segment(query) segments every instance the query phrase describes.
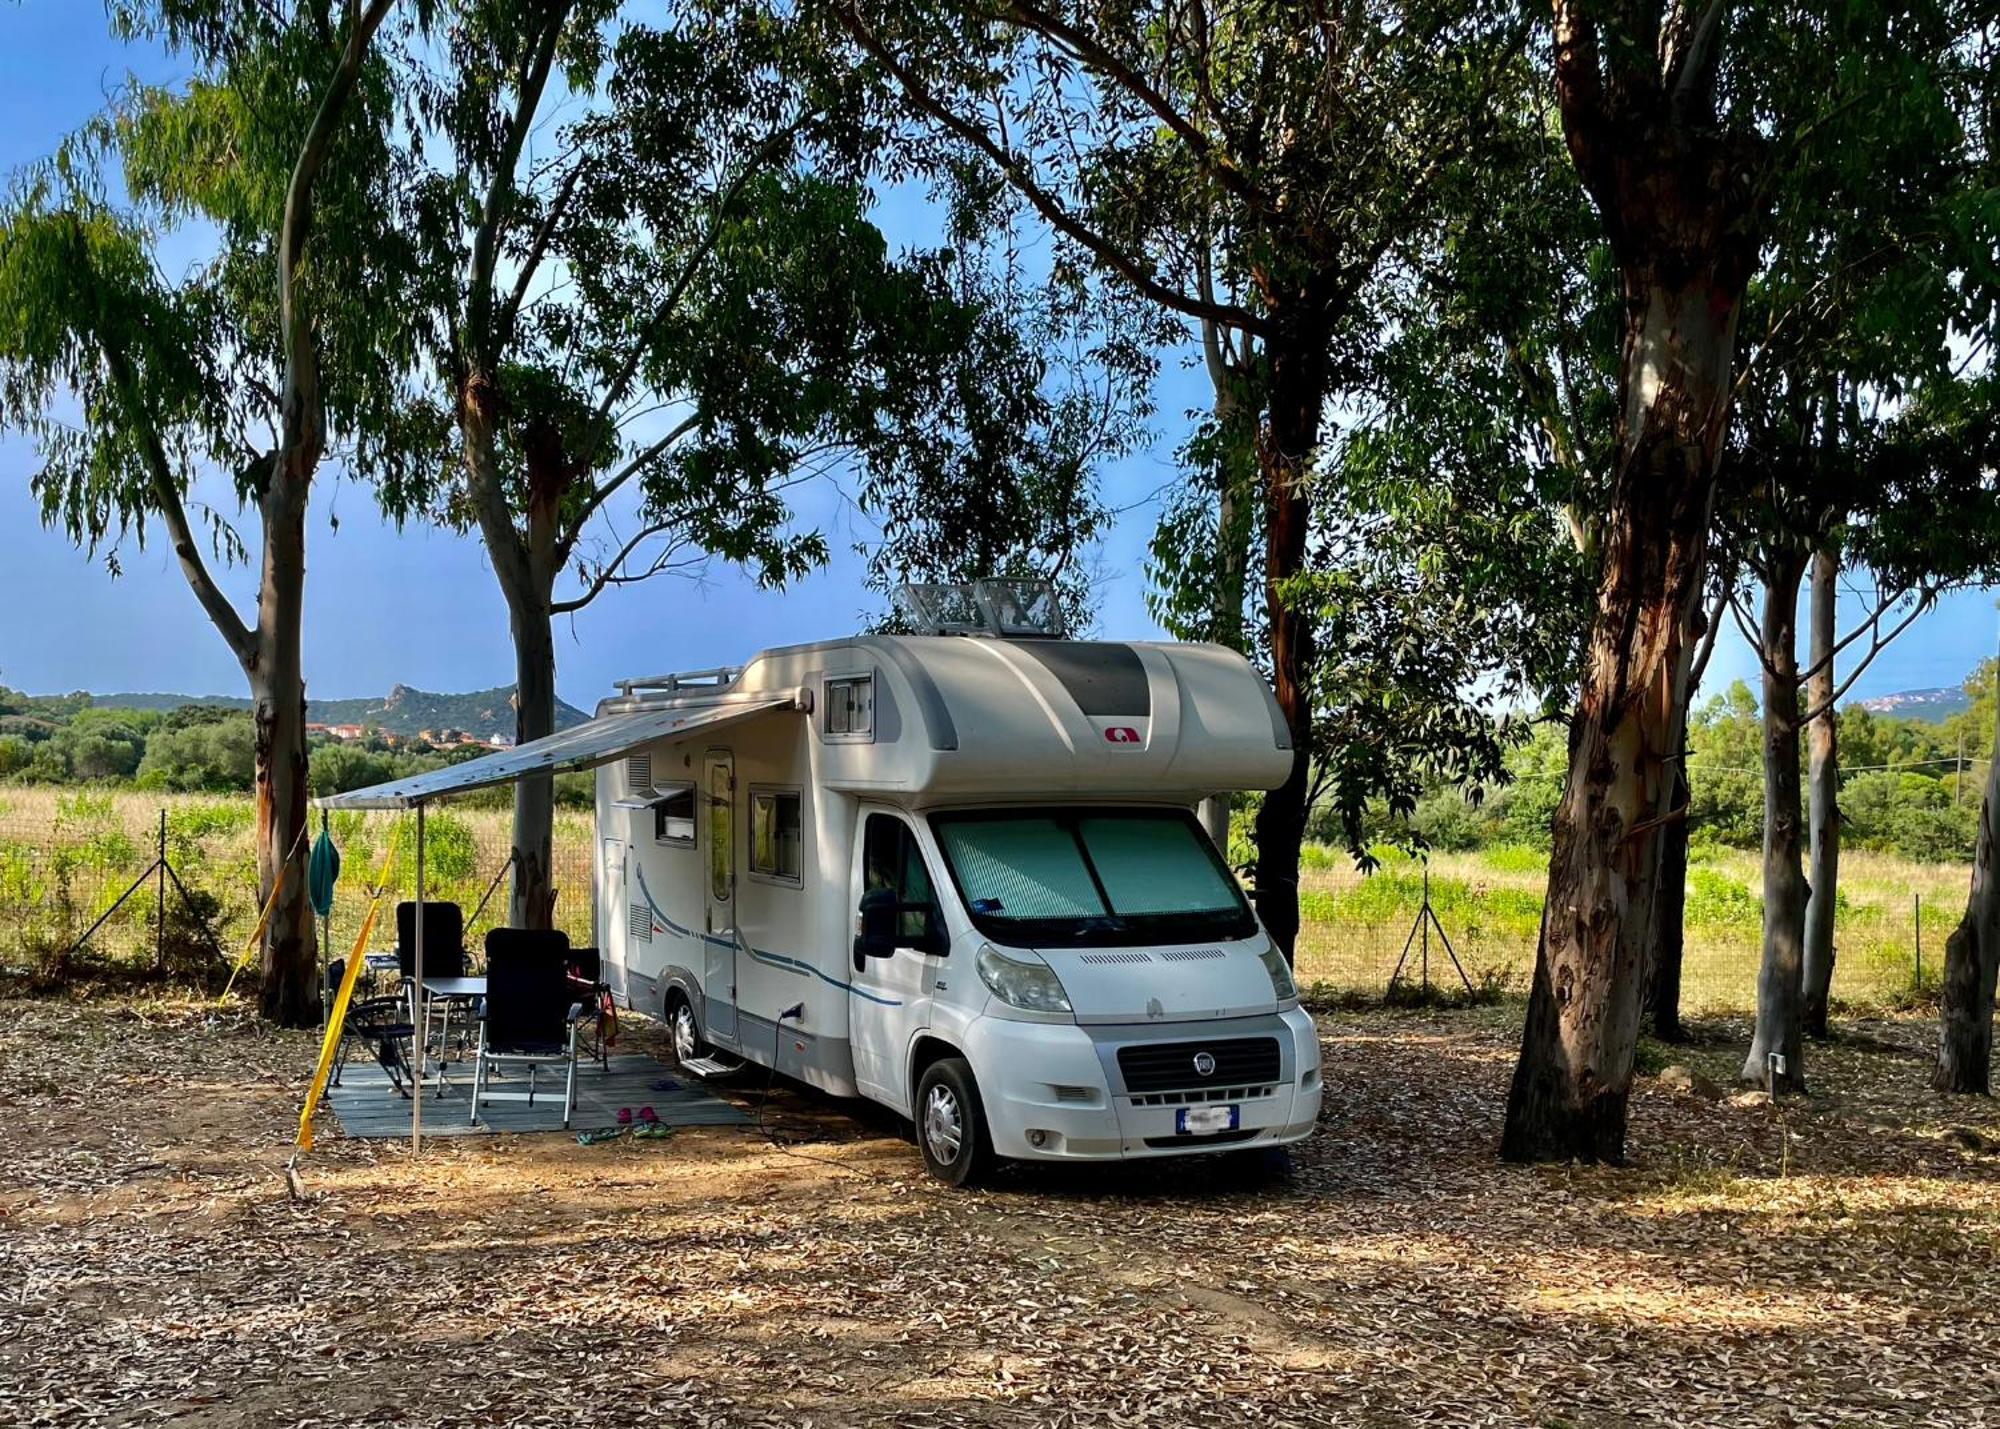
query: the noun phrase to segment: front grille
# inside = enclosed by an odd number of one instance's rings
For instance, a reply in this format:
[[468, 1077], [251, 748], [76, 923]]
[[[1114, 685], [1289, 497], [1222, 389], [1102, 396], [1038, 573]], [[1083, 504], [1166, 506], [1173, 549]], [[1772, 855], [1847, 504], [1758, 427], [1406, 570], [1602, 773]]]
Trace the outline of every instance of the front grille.
[[[1274, 1083], [1280, 1079], [1280, 1050], [1276, 1038], [1262, 1037], [1221, 1040], [1128, 1045], [1118, 1050], [1118, 1063], [1128, 1092], [1138, 1094], [1176, 1090], [1250, 1086]], [[1214, 1058], [1214, 1071], [1204, 1076], [1196, 1069], [1196, 1058], [1205, 1052]]]
[[1086, 1086], [1057, 1084], [1052, 1084], [1057, 1102], [1093, 1104], [1099, 1099], [1096, 1089]]
[[1121, 965], [1146, 964], [1152, 961], [1151, 955], [1142, 951], [1111, 951], [1109, 952], [1094, 952], [1082, 954], [1079, 959], [1082, 963], [1098, 965]]
[[1181, 949], [1165, 951], [1159, 954], [1160, 960], [1167, 962], [1189, 962], [1221, 959], [1225, 956], [1222, 949]]
[[1211, 1102], [1240, 1102], [1272, 1096], [1276, 1089], [1272, 1086], [1255, 1087], [1234, 1087], [1151, 1093], [1134, 1095], [1131, 1100], [1135, 1106], [1180, 1106]]

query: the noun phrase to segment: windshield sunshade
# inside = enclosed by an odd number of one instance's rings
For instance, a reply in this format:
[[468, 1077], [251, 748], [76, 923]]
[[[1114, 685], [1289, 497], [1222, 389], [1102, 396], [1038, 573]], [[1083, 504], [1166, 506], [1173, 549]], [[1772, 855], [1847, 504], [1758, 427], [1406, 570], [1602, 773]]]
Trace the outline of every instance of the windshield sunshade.
[[992, 936], [1038, 942], [1160, 942], [1247, 935], [1255, 925], [1240, 892], [1198, 826], [1182, 811], [1079, 810], [937, 815], [932, 820], [952, 875], [973, 921]]

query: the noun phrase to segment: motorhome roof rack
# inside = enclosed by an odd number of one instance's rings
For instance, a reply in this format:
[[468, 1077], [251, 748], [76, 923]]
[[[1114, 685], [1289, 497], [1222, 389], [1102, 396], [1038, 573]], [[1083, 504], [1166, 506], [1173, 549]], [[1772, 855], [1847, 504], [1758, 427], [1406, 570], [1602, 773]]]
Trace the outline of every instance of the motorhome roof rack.
[[897, 587], [893, 600], [902, 620], [914, 633], [1014, 639], [1062, 639], [1067, 633], [1058, 593], [1052, 582], [1037, 578], [991, 578], [962, 583], [910, 583]]
[[613, 687], [628, 697], [642, 691], [673, 694], [687, 692], [714, 692], [733, 684], [741, 673], [741, 667], [719, 666], [711, 668], [615, 681]]

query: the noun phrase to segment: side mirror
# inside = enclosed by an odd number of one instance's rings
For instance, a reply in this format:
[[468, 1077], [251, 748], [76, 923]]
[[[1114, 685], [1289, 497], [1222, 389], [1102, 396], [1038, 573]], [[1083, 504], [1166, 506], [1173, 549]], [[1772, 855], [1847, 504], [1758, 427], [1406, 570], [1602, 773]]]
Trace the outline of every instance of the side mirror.
[[857, 968], [865, 958], [892, 956], [895, 950], [899, 904], [893, 892], [886, 889], [874, 889], [863, 894], [859, 904], [858, 933], [853, 947]]
[[[939, 912], [933, 903], [900, 902], [891, 890], [877, 889], [865, 892], [859, 903], [858, 931], [853, 950], [857, 969], [867, 958], [892, 956], [899, 947], [913, 947], [927, 953], [942, 955], [946, 950]], [[904, 920], [914, 920], [913, 928]]]

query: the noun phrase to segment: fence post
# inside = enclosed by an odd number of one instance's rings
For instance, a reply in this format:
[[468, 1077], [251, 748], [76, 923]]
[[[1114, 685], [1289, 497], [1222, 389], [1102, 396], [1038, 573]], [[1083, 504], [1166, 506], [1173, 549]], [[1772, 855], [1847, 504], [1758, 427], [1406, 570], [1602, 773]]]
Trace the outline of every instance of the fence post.
[[162, 806], [159, 813], [156, 855], [157, 871], [156, 954], [156, 971], [164, 971], [164, 945], [167, 869], [167, 848], [166, 837], [167, 815], [166, 807]]
[[1915, 986], [1921, 990], [1922, 980], [1921, 909], [1921, 892], [1913, 893], [1913, 913], [1915, 944]]

